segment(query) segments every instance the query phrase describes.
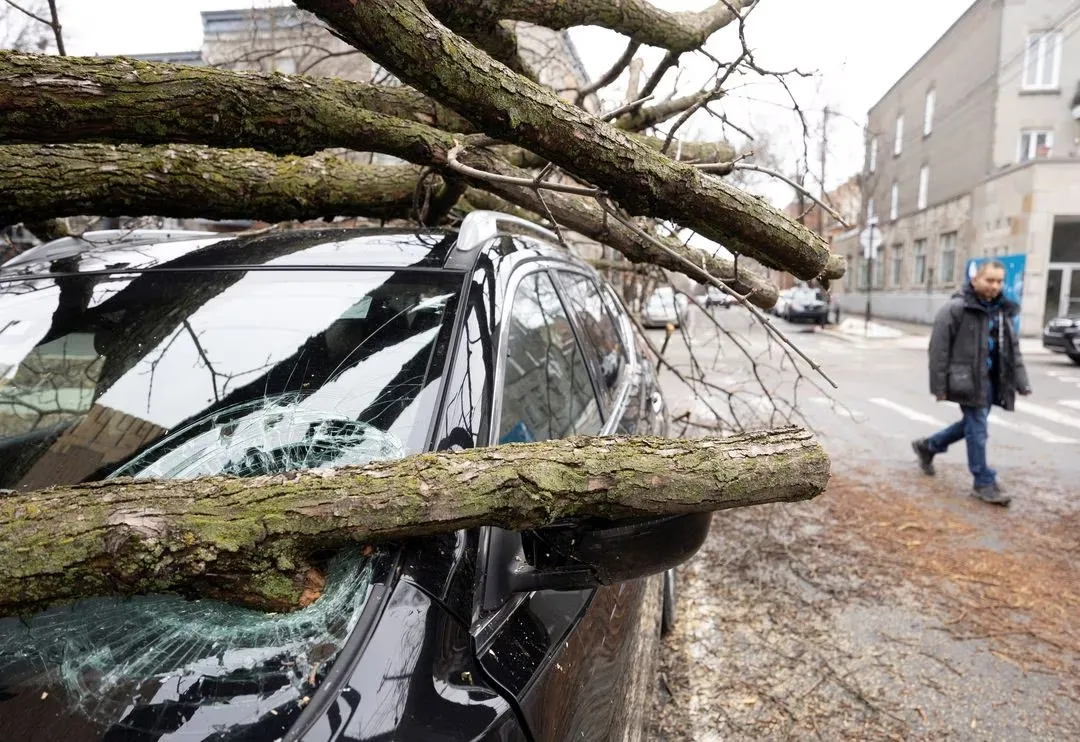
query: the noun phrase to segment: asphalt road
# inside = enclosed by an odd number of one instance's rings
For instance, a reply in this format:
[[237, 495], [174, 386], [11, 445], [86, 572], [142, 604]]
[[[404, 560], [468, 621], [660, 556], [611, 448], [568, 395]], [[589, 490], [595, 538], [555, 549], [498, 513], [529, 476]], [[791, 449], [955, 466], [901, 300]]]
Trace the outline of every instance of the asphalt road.
[[[659, 372], [676, 417], [688, 410], [697, 422], [712, 422], [714, 410], [729, 419], [736, 415], [744, 425], [776, 424], [787, 419], [814, 428], [838, 466], [874, 463], [885, 469], [914, 465], [910, 441], [936, 431], [960, 417], [956, 405], [936, 402], [928, 392], [927, 336], [907, 334], [896, 339], [866, 339], [772, 318], [773, 323], [837, 385], [835, 389], [803, 361], [784, 356], [778, 341], [770, 341], [761, 327], [748, 323], [746, 311], [717, 309], [712, 315], [731, 336], [725, 335], [696, 310], [688, 324], [673, 334], [663, 356], [689, 378], [704, 378], [732, 392], [732, 396], [699, 386], [695, 394], [664, 368]], [[1004, 488], [1028, 475], [1076, 482], [1076, 494], [1080, 495], [1080, 368], [1063, 356], [1043, 351], [1037, 341], [1024, 343], [1033, 394], [1018, 401], [1015, 413], [995, 408], [990, 417], [989, 457]], [[961, 443], [939, 458], [940, 470], [966, 472], [966, 454]], [[664, 330], [647, 331], [658, 348], [664, 343]], [[754, 363], [735, 345], [746, 347]]]
[[938, 458], [933, 479], [920, 473], [909, 443], [959, 418], [956, 405], [936, 402], [928, 392], [925, 334], [869, 339], [772, 320], [836, 384], [836, 388], [766, 333], [740, 309], [713, 311], [718, 327], [698, 310], [668, 339], [662, 329], [647, 334], [673, 368], [661, 368], [660, 377], [675, 421], [673, 435], [700, 435], [737, 421], [748, 428], [792, 422], [813, 428], [832, 459], [833, 480], [825, 493], [811, 502], [760, 506], [716, 513], [709, 538], [696, 556], [680, 569], [679, 618], [665, 653], [658, 740], [863, 739], [1055, 740], [1080, 738], [1080, 636], [1074, 627], [1080, 606], [1080, 421], [1080, 367], [1025, 341], [1025, 356], [1034, 392], [1011, 414], [996, 408], [991, 415], [989, 458], [1014, 502], [1006, 509], [975, 501], [962, 443]]

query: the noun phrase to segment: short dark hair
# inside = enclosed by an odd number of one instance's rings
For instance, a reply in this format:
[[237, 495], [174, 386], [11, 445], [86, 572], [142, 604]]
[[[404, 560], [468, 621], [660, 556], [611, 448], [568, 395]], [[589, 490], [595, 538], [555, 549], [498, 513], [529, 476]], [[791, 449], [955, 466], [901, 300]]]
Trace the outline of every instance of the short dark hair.
[[993, 268], [999, 269], [1006, 273], [1006, 268], [1003, 263], [994, 259], [990, 259], [978, 265], [975, 275], [978, 276], [982, 275], [987, 270]]

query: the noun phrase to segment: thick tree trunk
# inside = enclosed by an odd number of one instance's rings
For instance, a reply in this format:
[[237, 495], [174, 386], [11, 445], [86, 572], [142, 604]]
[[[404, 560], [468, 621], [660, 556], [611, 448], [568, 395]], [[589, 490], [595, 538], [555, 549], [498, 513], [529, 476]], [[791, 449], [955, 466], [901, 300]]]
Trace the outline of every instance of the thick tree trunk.
[[703, 512], [762, 503], [808, 499], [822, 493], [829, 478], [829, 458], [809, 433], [794, 427], [733, 437], [690, 440], [615, 437], [574, 439], [421, 455], [349, 469], [300, 472], [248, 479], [219, 477], [171, 481], [119, 480], [0, 496], [0, 615], [13, 615], [84, 596], [172, 591], [214, 597], [274, 610], [289, 610], [300, 606], [319, 578], [312, 556], [353, 543], [372, 544], [484, 525], [524, 530], [574, 518], [618, 518]]
[[[280, 154], [305, 155], [332, 148], [380, 152], [421, 164], [432, 164], [454, 144], [450, 133], [478, 133], [472, 123], [410, 87], [372, 85], [333, 78], [289, 76], [274, 73], [242, 72], [113, 58], [60, 57], [0, 51], [0, 141], [9, 144], [94, 142], [148, 144], [192, 143], [229, 148], [247, 147]], [[727, 142], [683, 143], [685, 160], [713, 163], [733, 160], [734, 150]], [[543, 164], [544, 160], [517, 148], [509, 155], [521, 166]], [[639, 135], [640, 140], [658, 151], [664, 140]], [[640, 118], [626, 119], [636, 126]]]
[[347, 39], [410, 84], [473, 121], [489, 135], [514, 143], [546, 158], [580, 178], [607, 190], [629, 212], [672, 220], [772, 268], [784, 269], [803, 279], [817, 278], [825, 268], [830, 253], [821, 238], [759, 199], [673, 160], [510, 70], [447, 29], [430, 14], [420, 0], [297, 0], [297, 6], [318, 14]]
[[[420, 174], [414, 166], [369, 166], [326, 155], [281, 158], [252, 150], [227, 150], [187, 145], [149, 147], [84, 144], [80, 145], [0, 146], [0, 224], [89, 213], [108, 216], [151, 214], [181, 218], [252, 218], [273, 222], [344, 215], [378, 218], [409, 217]], [[555, 192], [541, 198], [533, 188], [474, 180], [473, 185], [493, 192], [529, 212], [531, 218], [549, 211], [558, 222], [588, 237], [608, 244], [634, 262], [651, 263], [705, 282], [712, 274], [764, 309], [776, 304], [777, 288], [766, 279], [742, 268], [736, 272], [732, 261], [710, 257], [675, 240], [658, 238], [671, 252], [665, 252], [606, 215], [594, 200]], [[461, 154], [462, 162], [489, 172], [523, 179], [530, 176], [487, 152], [474, 150]], [[434, 189], [429, 212], [447, 211], [460, 192], [434, 175], [427, 185]], [[505, 208], [507, 204], [487, 202], [486, 208]], [[675, 255], [701, 268], [692, 268]]]
[[473, 127], [457, 115], [410, 88], [369, 85], [325, 77], [305, 77], [144, 62], [123, 58], [59, 57], [0, 51], [0, 141], [8, 144], [94, 142], [148, 144], [190, 143], [230, 148], [248, 147], [280, 154], [306, 155], [332, 148], [382, 152], [427, 165], [431, 159], [430, 148], [446, 150], [454, 144], [449, 134], [438, 129], [473, 131]]
[[[383, 166], [359, 164], [336, 156], [280, 157], [252, 150], [227, 150], [188, 145], [137, 146], [84, 144], [80, 145], [0, 145], [0, 225], [84, 214], [107, 216], [155, 215], [168, 217], [245, 218], [274, 222], [341, 215], [377, 218], [407, 218], [412, 210], [421, 169], [413, 165]], [[444, 187], [436, 177], [435, 187]]]

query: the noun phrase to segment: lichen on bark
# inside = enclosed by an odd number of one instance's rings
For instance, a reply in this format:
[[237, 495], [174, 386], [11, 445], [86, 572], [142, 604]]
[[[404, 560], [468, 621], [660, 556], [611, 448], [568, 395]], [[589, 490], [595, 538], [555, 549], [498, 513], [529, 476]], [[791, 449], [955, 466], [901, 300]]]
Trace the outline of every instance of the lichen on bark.
[[686, 514], [771, 502], [810, 499], [823, 491], [829, 478], [829, 459], [811, 435], [797, 427], [737, 436], [691, 440], [621, 437], [581, 437], [535, 444], [517, 444], [452, 453], [428, 453], [354, 468], [308, 471], [252, 478], [210, 477], [186, 480], [121, 479], [0, 496], [0, 615], [11, 615], [83, 596], [156, 592], [206, 595], [278, 611], [296, 608], [310, 589], [316, 554], [354, 544], [384, 543], [482, 525], [524, 530], [574, 518], [624, 518]]

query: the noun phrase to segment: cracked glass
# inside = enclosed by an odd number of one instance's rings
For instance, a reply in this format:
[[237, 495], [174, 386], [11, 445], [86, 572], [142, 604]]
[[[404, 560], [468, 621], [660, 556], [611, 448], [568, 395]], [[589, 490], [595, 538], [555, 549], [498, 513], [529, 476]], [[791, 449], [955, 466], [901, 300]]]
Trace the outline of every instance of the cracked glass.
[[[117, 477], [185, 478], [213, 474], [252, 476], [289, 470], [341, 466], [399, 457], [424, 450], [436, 403], [446, 340], [462, 278], [447, 272], [387, 269], [349, 271], [275, 270], [164, 272], [46, 278], [0, 283], [0, 489], [17, 491]], [[0, 618], [0, 740], [184, 740], [277, 739], [309, 701], [361, 616], [380, 552], [344, 551], [329, 560], [324, 594], [309, 607], [285, 615], [262, 613], [218, 602], [167, 595], [87, 599], [28, 616]]]

